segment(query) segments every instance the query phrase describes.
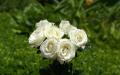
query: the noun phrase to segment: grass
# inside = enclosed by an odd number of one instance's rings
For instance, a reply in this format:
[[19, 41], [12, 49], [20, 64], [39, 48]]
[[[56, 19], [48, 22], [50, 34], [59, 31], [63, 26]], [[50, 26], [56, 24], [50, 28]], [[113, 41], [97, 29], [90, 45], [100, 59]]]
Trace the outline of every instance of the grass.
[[27, 37], [26, 36], [22, 36], [14, 34], [12, 30], [12, 27], [16, 25], [16, 21], [15, 23], [14, 21], [8, 13], [0, 13], [0, 18], [1, 16], [0, 23], [0, 37], [1, 35], [0, 42], [1, 42], [0, 45], [0, 59], [1, 57], [0, 62], [0, 74], [7, 75], [26, 75], [26, 74], [30, 75], [30, 74], [34, 75], [38, 75], [39, 73], [40, 62], [39, 62], [41, 59], [39, 55], [35, 52], [37, 51], [29, 47], [27, 40]]
[[[76, 71], [76, 75], [120, 75], [120, 47], [120, 42], [119, 44], [120, 39], [120, 35], [119, 31], [120, 23], [119, 8], [115, 8], [120, 4], [116, 4], [111, 6], [105, 6], [103, 9], [101, 2], [90, 7], [86, 9], [81, 5], [79, 10], [79, 6], [73, 4], [75, 3], [70, 3], [66, 0], [64, 0], [65, 2], [58, 3], [57, 8], [55, 8], [56, 4], [50, 5], [51, 4], [46, 4], [46, 6], [43, 6], [37, 3], [35, 4], [31, 4], [23, 9], [8, 11], [4, 11], [0, 12], [0, 63], [0, 75], [37, 75], [41, 74], [39, 72], [40, 68], [44, 68], [48, 66], [51, 62], [51, 61], [42, 58], [40, 54], [37, 53], [36, 49], [30, 47], [28, 43], [28, 38], [29, 34], [33, 31], [34, 27], [34, 24], [41, 19], [46, 19], [46, 18], [50, 21], [52, 21], [58, 23], [63, 19], [67, 19], [71, 21], [71, 23], [75, 25], [79, 28], [81, 28], [85, 29], [88, 34], [89, 39], [91, 44], [91, 48], [80, 52], [76, 58], [72, 60], [73, 66], [74, 71]], [[66, 11], [68, 10], [67, 5], [69, 9], [72, 5], [71, 9], [76, 8], [78, 8], [77, 9]], [[76, 15], [72, 15], [75, 14], [76, 12]], [[67, 2], [66, 3], [66, 4], [63, 3]], [[62, 7], [66, 7], [66, 8], [64, 8]], [[53, 9], [52, 11], [50, 10]], [[94, 11], [99, 11], [97, 12]], [[69, 15], [66, 14], [71, 14]]]

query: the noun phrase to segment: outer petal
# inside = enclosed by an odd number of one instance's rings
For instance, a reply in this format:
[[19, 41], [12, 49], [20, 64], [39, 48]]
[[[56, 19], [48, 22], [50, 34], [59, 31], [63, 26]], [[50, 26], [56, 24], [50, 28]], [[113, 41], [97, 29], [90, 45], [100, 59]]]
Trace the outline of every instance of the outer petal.
[[68, 34], [69, 31], [77, 28], [73, 26], [72, 26], [69, 21], [63, 21], [65, 20], [61, 21], [60, 26], [59, 24], [60, 29], [64, 31], [65, 34]]
[[62, 37], [64, 34], [64, 32], [62, 30], [55, 26], [52, 26], [46, 30], [45, 36], [49, 38], [49, 37], [62, 38]]
[[45, 26], [49, 27], [53, 25], [53, 23], [49, 22], [46, 20], [43, 20], [39, 21], [37, 24], [36, 22], [36, 26], [35, 24], [36, 28], [47, 27]]

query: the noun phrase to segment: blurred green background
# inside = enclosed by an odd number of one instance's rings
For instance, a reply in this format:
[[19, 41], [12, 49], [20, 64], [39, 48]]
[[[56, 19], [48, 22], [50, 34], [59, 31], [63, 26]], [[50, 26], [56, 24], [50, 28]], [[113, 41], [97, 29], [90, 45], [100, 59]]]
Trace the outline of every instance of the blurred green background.
[[40, 54], [37, 54], [37, 50], [33, 48], [30, 47], [28, 43], [28, 38], [30, 34], [35, 28], [35, 23], [39, 21], [44, 19], [48, 19], [48, 21], [54, 22], [57, 24], [59, 24], [61, 20], [68, 20], [72, 23], [71, 24], [86, 31], [88, 35], [91, 48], [89, 48], [79, 53], [77, 57], [71, 61], [73, 64], [73, 68], [77, 70], [78, 70], [78, 75], [120, 75], [120, 0], [0, 0], [0, 75], [40, 75], [39, 71], [43, 66], [43, 68], [48, 66], [51, 62], [52, 61], [47, 60], [43, 60], [43, 59]]

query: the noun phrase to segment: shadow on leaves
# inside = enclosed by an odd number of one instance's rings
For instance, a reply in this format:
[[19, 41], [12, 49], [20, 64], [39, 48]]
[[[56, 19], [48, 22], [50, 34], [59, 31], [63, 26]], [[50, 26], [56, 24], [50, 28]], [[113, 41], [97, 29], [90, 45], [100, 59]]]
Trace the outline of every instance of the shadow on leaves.
[[61, 65], [58, 61], [54, 61], [51, 65], [50, 63], [49, 66], [45, 68], [40, 68], [39, 72], [40, 74], [41, 75], [81, 75], [82, 71], [78, 70], [74, 69], [76, 70], [73, 70], [72, 65], [72, 63], [67, 64], [67, 63]]

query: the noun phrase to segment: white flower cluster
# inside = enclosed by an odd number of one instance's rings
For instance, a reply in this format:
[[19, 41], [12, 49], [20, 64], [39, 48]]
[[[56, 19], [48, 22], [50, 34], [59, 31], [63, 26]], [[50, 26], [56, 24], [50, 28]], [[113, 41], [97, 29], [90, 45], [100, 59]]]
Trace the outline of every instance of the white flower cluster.
[[[70, 24], [69, 21], [64, 21], [64, 20], [60, 22], [59, 28], [54, 25], [54, 23], [49, 22], [46, 20], [41, 20], [40, 22], [36, 23], [36, 30], [30, 35], [29, 40], [29, 45], [30, 43], [32, 47], [36, 47], [40, 46], [40, 48], [39, 48], [43, 57], [51, 59], [57, 59], [62, 65], [64, 62], [68, 62], [70, 61], [74, 58], [78, 47], [84, 48], [86, 43], [87, 43], [87, 36], [84, 30], [80, 29], [78, 29]], [[62, 37], [65, 35], [66, 35], [70, 38], [69, 39], [65, 38]]]

